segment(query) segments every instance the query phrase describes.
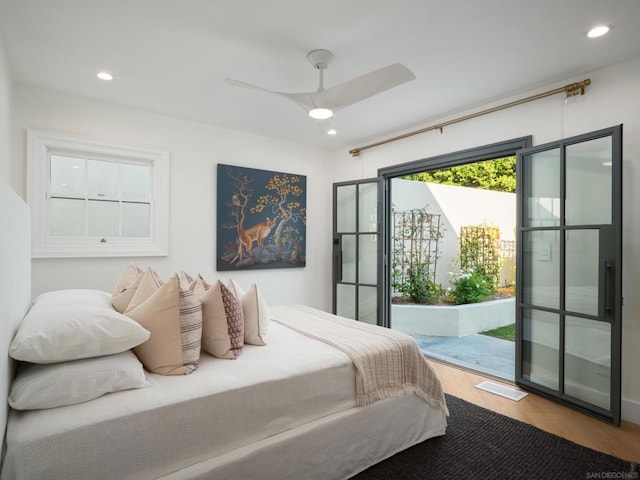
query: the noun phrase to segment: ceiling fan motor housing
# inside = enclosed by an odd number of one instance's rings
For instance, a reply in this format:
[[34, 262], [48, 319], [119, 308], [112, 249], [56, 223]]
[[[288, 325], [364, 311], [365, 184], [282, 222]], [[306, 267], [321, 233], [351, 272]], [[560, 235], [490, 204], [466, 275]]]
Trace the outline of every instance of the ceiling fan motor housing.
[[312, 51], [308, 53], [307, 57], [310, 63], [317, 69], [325, 69], [333, 57], [333, 55], [330, 51], [322, 49], [318, 49]]

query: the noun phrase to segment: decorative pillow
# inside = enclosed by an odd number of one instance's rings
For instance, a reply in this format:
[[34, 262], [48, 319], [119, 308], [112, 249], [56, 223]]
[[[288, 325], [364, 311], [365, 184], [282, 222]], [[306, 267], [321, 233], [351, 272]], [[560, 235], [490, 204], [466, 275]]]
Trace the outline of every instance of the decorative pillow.
[[9, 354], [13, 359], [34, 363], [46, 364], [114, 354], [133, 348], [149, 338], [150, 333], [135, 321], [117, 312], [111, 307], [108, 293], [89, 290], [68, 290], [47, 293], [39, 296], [21, 323], [9, 349]]
[[130, 303], [133, 298], [142, 279], [143, 275], [139, 274], [136, 279], [125, 288], [117, 294], [112, 294], [111, 303], [114, 309], [119, 312], [123, 313], [127, 310]]
[[184, 290], [188, 290], [190, 285], [191, 285], [194, 280], [194, 278], [184, 271], [180, 271], [182, 272], [179, 274], [180, 288]]
[[269, 309], [264, 299], [260, 294], [257, 288], [256, 284], [252, 284], [248, 292], [243, 295], [240, 300], [242, 305], [244, 318], [244, 343], [255, 345], [265, 345], [265, 336], [267, 332], [270, 319], [270, 314]]
[[190, 284], [190, 290], [197, 296], [195, 297], [201, 298], [204, 294], [211, 286], [211, 285], [206, 282], [203, 277], [199, 274], [197, 278]]
[[150, 268], [144, 273], [139, 286], [125, 313], [151, 332], [150, 339], [136, 347], [134, 351], [146, 368], [153, 372], [165, 375], [176, 375], [189, 374], [197, 368], [200, 356], [202, 328], [202, 304], [191, 291], [181, 291], [178, 276], [174, 275], [161, 286]]
[[235, 280], [231, 279], [229, 279], [226, 286], [234, 295], [237, 299], [241, 299], [242, 297], [245, 293], [244, 291]]
[[124, 290], [132, 283], [136, 280], [142, 272], [134, 263], [128, 263], [123, 272], [117, 281], [112, 293], [112, 296], [115, 296], [119, 294]]
[[88, 401], [110, 392], [143, 387], [150, 385], [146, 378], [142, 365], [133, 353], [129, 350], [118, 354], [100, 357], [46, 365], [29, 364], [25, 363], [21, 364], [16, 377], [11, 385], [8, 401], [10, 406], [17, 410], [44, 409]]
[[208, 289], [201, 298], [203, 313], [202, 344], [205, 351], [219, 358], [235, 359], [242, 348], [244, 341], [244, 318], [241, 302], [218, 280], [215, 285]]

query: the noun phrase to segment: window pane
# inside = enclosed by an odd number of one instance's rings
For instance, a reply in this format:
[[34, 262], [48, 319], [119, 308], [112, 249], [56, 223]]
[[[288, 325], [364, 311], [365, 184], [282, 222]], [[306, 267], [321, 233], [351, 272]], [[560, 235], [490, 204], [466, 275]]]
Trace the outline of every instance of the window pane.
[[129, 203], [123, 202], [121, 211], [122, 217], [122, 237], [150, 237], [150, 205], [142, 203]]
[[50, 166], [51, 164], [51, 193], [58, 195], [85, 196], [85, 162], [83, 158], [55, 155], [51, 155]]
[[120, 166], [122, 175], [121, 194], [123, 199], [134, 200], [147, 200], [151, 198], [151, 167], [140, 165], [122, 163]]
[[118, 202], [100, 201], [88, 201], [88, 236], [107, 237], [115, 237], [119, 236], [118, 217], [119, 206]]
[[118, 163], [112, 162], [92, 160], [87, 160], [88, 176], [88, 195], [91, 197], [103, 197], [111, 199], [117, 199], [119, 194], [118, 181]]
[[52, 198], [50, 202], [50, 234], [53, 236], [85, 236], [85, 227], [85, 204], [84, 200]]
[[612, 136], [605, 137], [572, 145], [566, 147], [566, 189], [565, 216], [567, 225], [582, 225], [611, 224], [612, 178]]

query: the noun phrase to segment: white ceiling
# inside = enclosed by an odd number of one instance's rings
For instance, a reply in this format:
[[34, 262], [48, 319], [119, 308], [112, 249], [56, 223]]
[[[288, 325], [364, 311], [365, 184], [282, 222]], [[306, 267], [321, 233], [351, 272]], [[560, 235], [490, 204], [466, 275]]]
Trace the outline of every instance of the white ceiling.
[[[640, 0], [280, 0], [0, 0], [0, 28], [14, 82], [45, 88], [262, 135], [334, 149], [350, 146], [491, 100], [569, 78], [609, 65], [640, 56]], [[317, 73], [306, 59], [307, 52], [320, 48], [331, 50], [335, 56], [325, 74], [325, 88], [398, 61], [413, 70], [417, 79], [338, 111], [332, 121], [311, 120], [300, 107], [282, 97], [229, 85], [224, 79], [229, 77], [277, 90], [291, 92], [313, 91], [317, 86]], [[586, 32], [597, 23], [611, 24], [612, 32], [599, 39], [587, 39]], [[110, 70], [116, 78], [109, 84], [94, 77], [99, 70]], [[339, 132], [334, 138], [324, 133], [329, 121]]]

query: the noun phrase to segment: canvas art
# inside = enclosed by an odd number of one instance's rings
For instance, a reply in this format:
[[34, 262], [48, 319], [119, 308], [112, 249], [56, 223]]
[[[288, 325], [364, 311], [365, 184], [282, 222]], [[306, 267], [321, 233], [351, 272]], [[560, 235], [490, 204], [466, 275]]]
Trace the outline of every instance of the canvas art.
[[216, 267], [218, 271], [272, 268], [290, 268], [305, 267], [306, 258], [306, 176], [280, 172], [218, 164], [217, 169], [217, 238]]

